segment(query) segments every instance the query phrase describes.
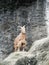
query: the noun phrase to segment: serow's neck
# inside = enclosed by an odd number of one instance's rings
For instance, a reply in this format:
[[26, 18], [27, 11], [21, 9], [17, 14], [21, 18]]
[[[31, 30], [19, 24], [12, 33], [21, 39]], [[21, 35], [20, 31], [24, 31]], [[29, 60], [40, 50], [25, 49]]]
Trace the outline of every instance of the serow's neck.
[[23, 36], [24, 35], [27, 34], [22, 32]]

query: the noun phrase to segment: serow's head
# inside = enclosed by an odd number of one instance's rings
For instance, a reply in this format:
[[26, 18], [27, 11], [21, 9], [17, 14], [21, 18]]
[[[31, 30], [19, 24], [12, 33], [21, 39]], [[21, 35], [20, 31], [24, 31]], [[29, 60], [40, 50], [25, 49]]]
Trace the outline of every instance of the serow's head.
[[25, 24], [22, 28], [21, 26], [21, 29], [20, 29], [22, 33], [26, 33], [25, 26]]

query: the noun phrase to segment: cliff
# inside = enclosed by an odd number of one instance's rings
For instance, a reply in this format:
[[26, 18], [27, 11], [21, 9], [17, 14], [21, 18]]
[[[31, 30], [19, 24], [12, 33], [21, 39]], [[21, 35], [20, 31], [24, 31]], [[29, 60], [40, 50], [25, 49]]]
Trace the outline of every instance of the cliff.
[[32, 45], [32, 46], [28, 52], [24, 52], [26, 51], [23, 52], [24, 51], [21, 52], [15, 52], [11, 53], [8, 57], [3, 60], [2, 65], [49, 65], [49, 37], [48, 37], [35, 41]]
[[28, 51], [29, 50], [31, 46], [34, 41], [38, 40], [47, 36], [47, 30], [45, 16], [45, 9], [46, 9], [45, 5], [45, 1], [44, 0], [40, 0], [38, 1], [34, 1], [31, 3], [33, 4], [27, 7], [26, 6], [22, 6], [12, 12], [11, 13], [12, 8], [10, 11], [8, 10], [4, 12], [3, 10], [0, 10], [0, 58], [1, 60], [5, 58], [12, 52], [13, 52], [13, 43], [15, 38], [19, 33], [20, 32], [18, 26], [22, 26], [25, 25], [26, 27], [27, 42], [28, 44], [26, 49], [24, 50]]

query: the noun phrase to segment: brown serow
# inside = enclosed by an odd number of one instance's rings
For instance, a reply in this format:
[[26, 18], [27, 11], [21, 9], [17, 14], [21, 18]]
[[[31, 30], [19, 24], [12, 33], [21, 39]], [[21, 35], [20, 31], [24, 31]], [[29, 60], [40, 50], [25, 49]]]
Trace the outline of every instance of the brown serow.
[[15, 38], [14, 43], [14, 51], [19, 50], [20, 50], [20, 46], [22, 46], [22, 41], [24, 43], [25, 43], [23, 46], [25, 47], [26, 46], [26, 35], [25, 26], [23, 26], [22, 28], [21, 26], [21, 31], [19, 35]]
[[21, 46], [24, 52], [24, 50], [27, 44], [27, 41], [24, 39], [20, 41], [19, 42], [17, 45], [14, 45], [15, 49], [16, 52], [16, 50], [20, 51]]

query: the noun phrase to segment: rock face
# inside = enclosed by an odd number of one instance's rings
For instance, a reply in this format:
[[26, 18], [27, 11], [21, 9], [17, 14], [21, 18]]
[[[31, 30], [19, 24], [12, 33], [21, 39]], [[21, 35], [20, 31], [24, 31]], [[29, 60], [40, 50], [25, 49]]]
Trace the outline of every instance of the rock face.
[[21, 25], [21, 26], [26, 25], [26, 31], [28, 46], [27, 44], [27, 49], [25, 50], [29, 50], [29, 49], [31, 45], [34, 41], [42, 38], [47, 36], [46, 28], [45, 19], [45, 1], [43, 0], [39, 0], [41, 1], [36, 1], [32, 2], [32, 5], [28, 7], [22, 6], [19, 8], [15, 10], [14, 11], [14, 12], [7, 11], [5, 12], [2, 10], [0, 10], [1, 14], [0, 12], [0, 59], [2, 59], [6, 57], [6, 55], [7, 57], [9, 53], [10, 54], [13, 50], [13, 43], [14, 39], [19, 33], [20, 32], [18, 26]]
[[13, 10], [17, 9], [22, 6], [27, 6], [27, 7], [31, 5], [33, 1], [34, 2], [38, 0], [7, 0], [9, 1], [5, 0], [1, 0], [0, 3], [0, 11], [4, 10], [5, 13], [7, 10], [15, 11]]
[[[28, 7], [23, 7], [23, 6], [11, 13], [8, 11], [6, 13], [2, 12], [0, 16], [0, 59], [1, 59], [5, 58], [2, 63], [0, 63], [2, 65], [49, 65], [49, 31], [49, 27], [47, 27], [48, 29], [46, 30], [45, 16], [45, 1], [43, 0], [38, 1], [40, 0], [37, 1], [32, 3], [32, 5]], [[28, 50], [31, 44], [32, 44], [32, 45], [29, 51], [27, 52], [22, 52], [24, 51], [20, 52], [15, 52], [11, 53], [13, 50], [13, 43], [14, 39], [19, 33], [20, 32], [18, 28], [19, 25], [26, 25], [27, 39], [28, 45], [26, 50]], [[47, 20], [46, 21], [49, 21], [48, 18], [49, 20], [49, 8], [48, 6], [46, 9], [46, 16]], [[8, 56], [8, 55], [10, 52], [11, 54]], [[49, 2], [48, 1], [48, 5], [49, 7]], [[9, 56], [6, 58], [4, 57]], [[49, 26], [49, 24], [47, 25]]]
[[2, 65], [49, 65], [49, 37], [48, 37], [35, 41], [32, 45], [32, 46], [28, 52], [22, 52], [24, 51], [20, 52], [15, 52], [11, 53], [7, 58], [6, 57], [2, 63], [4, 64]]
[[3, 60], [2, 65], [49, 65], [49, 37], [48, 37], [35, 41], [32, 45], [32, 46], [28, 52], [22, 52], [24, 51], [20, 52], [15, 52], [11, 53], [8, 57]]
[[34, 59], [34, 56], [31, 54], [27, 52], [13, 52], [15, 53], [11, 53], [3, 62], [3, 65], [37, 65], [37, 61], [35, 57]]
[[28, 51], [30, 52], [35, 55], [35, 56], [38, 61], [38, 65], [49, 65], [48, 61], [49, 63], [49, 37], [46, 38], [44, 38], [40, 40], [35, 41], [32, 46], [30, 50]]

